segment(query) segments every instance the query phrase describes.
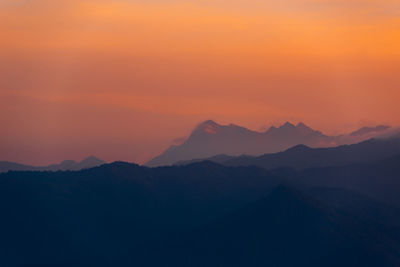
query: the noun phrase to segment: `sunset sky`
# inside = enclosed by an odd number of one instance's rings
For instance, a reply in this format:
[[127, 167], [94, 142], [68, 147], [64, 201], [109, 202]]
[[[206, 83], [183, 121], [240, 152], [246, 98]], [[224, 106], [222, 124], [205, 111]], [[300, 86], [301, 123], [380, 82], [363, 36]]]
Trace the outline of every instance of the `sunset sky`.
[[79, 160], [91, 154], [108, 161], [121, 160], [141, 163], [160, 153], [178, 138], [187, 136], [196, 124], [208, 118], [221, 123], [235, 123], [255, 130], [289, 120], [295, 123], [301, 121], [328, 134], [347, 132], [364, 125], [386, 124], [400, 126], [400, 0], [392, 0], [189, 0], [0, 0], [0, 159], [31, 164], [48, 164], [67, 159]]

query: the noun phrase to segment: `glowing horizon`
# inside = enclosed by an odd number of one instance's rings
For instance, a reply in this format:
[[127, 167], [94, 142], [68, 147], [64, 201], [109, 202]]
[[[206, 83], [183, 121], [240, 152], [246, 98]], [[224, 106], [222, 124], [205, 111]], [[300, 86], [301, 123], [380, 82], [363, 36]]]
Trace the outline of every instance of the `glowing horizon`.
[[348, 132], [365, 125], [387, 124], [399, 127], [400, 104], [400, 2], [393, 0], [331, 0], [243, 1], [189, 1], [177, 0], [163, 1], [59, 0], [14, 1], [4, 0], [0, 2], [0, 120], [3, 130], [0, 134], [0, 159], [38, 165], [57, 162], [66, 159], [80, 159], [92, 154], [108, 161], [119, 160], [142, 162], [159, 153], [171, 144], [174, 139], [184, 136], [198, 123], [209, 118], [225, 124], [234, 123], [256, 130], [265, 125], [280, 123], [286, 121], [303, 122], [328, 134]]

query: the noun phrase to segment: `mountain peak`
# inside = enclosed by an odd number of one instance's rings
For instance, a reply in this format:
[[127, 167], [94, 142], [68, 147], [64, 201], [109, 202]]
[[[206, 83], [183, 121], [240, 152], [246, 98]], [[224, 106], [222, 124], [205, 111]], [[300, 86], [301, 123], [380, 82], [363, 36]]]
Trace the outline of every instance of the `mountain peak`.
[[286, 123], [285, 123], [281, 126], [278, 128], [295, 128], [295, 125], [287, 121]]
[[[326, 135], [320, 131], [311, 128], [303, 122], [297, 122], [294, 124], [288, 121], [278, 126], [272, 126], [267, 130], [263, 132], [259, 131], [253, 131], [235, 124], [219, 124], [212, 120], [206, 120], [198, 125], [191, 133], [185, 141], [178, 145], [172, 145], [165, 151], [148, 162], [147, 166], [155, 166], [170, 165], [174, 163], [208, 158], [221, 154], [225, 154], [230, 156], [247, 155], [260, 155], [279, 152], [292, 148], [291, 151], [301, 151], [309, 149], [305, 146], [312, 147], [331, 147], [344, 144], [351, 144], [366, 140], [371, 135], [364, 135], [352, 137], [349, 135], [342, 135], [338, 136]], [[299, 143], [306, 145], [296, 147]], [[379, 126], [378, 130], [384, 128]]]
[[201, 123], [199, 124], [202, 125], [219, 125], [219, 124], [212, 120], [207, 120]]
[[305, 128], [309, 129], [311, 128], [302, 122], [299, 122], [296, 127], [299, 128]]
[[101, 160], [94, 156], [90, 156], [86, 158], [81, 161], [80, 164], [89, 164], [91, 165], [104, 164], [105, 162]]
[[204, 132], [209, 134], [213, 134], [217, 133], [221, 125], [212, 120], [207, 120], [201, 123], [196, 127], [195, 132]]
[[313, 132], [315, 131], [302, 122], [300, 122], [296, 125], [292, 124], [292, 123], [288, 121], [286, 122], [280, 126], [278, 127], [272, 126], [265, 132], [275, 132], [281, 130], [299, 130], [303, 132]]

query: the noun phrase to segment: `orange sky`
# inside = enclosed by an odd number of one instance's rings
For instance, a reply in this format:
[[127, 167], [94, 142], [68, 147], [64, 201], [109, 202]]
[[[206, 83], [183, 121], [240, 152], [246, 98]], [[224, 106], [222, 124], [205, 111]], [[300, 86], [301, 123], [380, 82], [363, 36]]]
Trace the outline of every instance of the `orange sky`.
[[141, 162], [162, 151], [176, 138], [187, 135], [199, 121], [213, 119], [221, 123], [235, 123], [254, 129], [288, 120], [295, 122], [303, 121], [313, 127], [329, 133], [347, 132], [360, 126], [387, 123], [398, 127], [400, 110], [400, 2], [396, 0], [286, 0], [280, 1], [252, 0], [199, 0], [195, 1], [173, 0], [0, 0], [0, 7], [0, 149], [0, 159], [35, 164], [47, 164], [69, 158], [78, 160], [92, 153], [106, 160], [121, 160]]

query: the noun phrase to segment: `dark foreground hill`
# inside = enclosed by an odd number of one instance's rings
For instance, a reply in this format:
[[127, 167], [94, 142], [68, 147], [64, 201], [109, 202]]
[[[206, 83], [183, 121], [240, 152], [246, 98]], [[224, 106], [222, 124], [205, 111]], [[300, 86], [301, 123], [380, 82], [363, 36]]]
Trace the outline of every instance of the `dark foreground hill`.
[[[365, 165], [348, 165], [349, 169], [319, 168], [299, 172], [294, 170], [281, 169], [270, 171], [255, 167], [229, 167], [210, 162], [204, 162], [181, 166], [150, 168], [119, 162], [81, 171], [49, 172], [11, 172], [0, 175], [0, 266], [223, 266], [400, 266], [400, 212], [384, 196], [389, 184], [391, 188], [390, 196], [400, 192], [396, 177], [400, 177], [400, 158], [395, 157], [387, 160]], [[347, 175], [358, 181], [347, 184], [345, 177], [337, 183], [330, 180]], [[375, 186], [375, 191], [363, 190]], [[367, 176], [373, 168], [374, 175]]]
[[94, 266], [109, 262], [111, 267], [123, 255], [130, 254], [130, 261], [136, 257], [132, 247], [145, 240], [167, 233], [189, 229], [206, 224], [220, 215], [226, 213], [266, 195], [278, 184], [277, 180], [262, 169], [254, 168], [228, 168], [212, 163], [204, 163], [181, 167], [151, 169], [128, 163], [115, 163], [88, 170], [73, 172], [11, 172], [0, 175], [0, 228], [1, 232], [0, 247], [0, 266], [7, 266], [7, 263], [20, 264], [33, 263], [42, 264], [71, 263], [83, 262], [83, 267], [95, 260]]
[[343, 188], [356, 191], [394, 206], [400, 207], [400, 155], [398, 155], [384, 160], [372, 163], [354, 164], [342, 166], [309, 169], [301, 172], [293, 173], [289, 175], [281, 173], [280, 175], [284, 175], [291, 178], [293, 182], [320, 187], [339, 188]]
[[139, 265], [161, 266], [166, 262], [172, 263], [172, 266], [210, 266], [210, 261], [212, 266], [344, 266], [395, 266], [400, 264], [399, 251], [400, 251], [399, 230], [368, 219], [358, 213], [349, 213], [344, 210], [338, 209], [301, 192], [285, 186], [279, 186], [270, 195], [202, 228], [179, 235], [170, 236], [161, 240], [156, 240], [138, 249], [141, 251]]

